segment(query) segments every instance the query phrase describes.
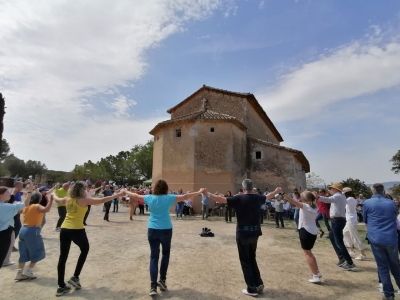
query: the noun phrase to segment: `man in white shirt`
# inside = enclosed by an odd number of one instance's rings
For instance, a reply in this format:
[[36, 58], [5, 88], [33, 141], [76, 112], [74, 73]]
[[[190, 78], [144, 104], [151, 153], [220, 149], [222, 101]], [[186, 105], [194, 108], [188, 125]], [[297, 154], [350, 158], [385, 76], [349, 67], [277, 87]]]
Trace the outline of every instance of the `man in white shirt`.
[[342, 267], [343, 270], [348, 271], [353, 271], [357, 269], [352, 260], [344, 243], [343, 236], [343, 230], [346, 224], [346, 205], [347, 203], [345, 195], [342, 194], [343, 187], [341, 183], [334, 183], [329, 187], [328, 192], [332, 195], [329, 197], [318, 196], [317, 200], [319, 200], [325, 203], [331, 203], [330, 210], [331, 226], [331, 230], [329, 233], [329, 237], [331, 241], [333, 247], [339, 259], [337, 266]]

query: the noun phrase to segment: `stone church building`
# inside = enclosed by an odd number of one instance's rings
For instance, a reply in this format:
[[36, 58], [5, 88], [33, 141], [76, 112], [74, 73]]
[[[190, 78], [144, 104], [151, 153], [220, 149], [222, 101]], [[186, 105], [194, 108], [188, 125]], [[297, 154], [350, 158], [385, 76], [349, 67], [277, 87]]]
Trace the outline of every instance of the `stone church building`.
[[[172, 191], [181, 188], [185, 191], [195, 191], [205, 186], [209, 191], [225, 194], [228, 190], [235, 194], [240, 190], [242, 179], [249, 178], [254, 181], [255, 187], [264, 191], [266, 187], [272, 190], [278, 185], [287, 190], [298, 188], [304, 191], [306, 184], [305, 174], [311, 170], [307, 159], [301, 151], [279, 145], [284, 140], [253, 94], [232, 92], [203, 85], [200, 89], [166, 112], [171, 113], [171, 119], [157, 124], [150, 132], [154, 137], [153, 174], [153, 183], [159, 179], [165, 179]], [[196, 197], [193, 202], [196, 214], [200, 211], [200, 197]]]

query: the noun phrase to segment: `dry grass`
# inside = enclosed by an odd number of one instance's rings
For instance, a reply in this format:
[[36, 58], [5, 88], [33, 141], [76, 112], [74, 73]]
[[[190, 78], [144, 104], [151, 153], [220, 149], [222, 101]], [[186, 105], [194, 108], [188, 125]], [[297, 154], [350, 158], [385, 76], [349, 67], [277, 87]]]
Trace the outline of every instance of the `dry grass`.
[[[356, 272], [345, 272], [335, 266], [337, 260], [328, 239], [323, 238], [318, 240], [314, 249], [323, 277], [323, 285], [313, 285], [307, 282], [311, 271], [307, 267], [292, 223], [288, 223], [286, 229], [276, 229], [274, 222], [266, 221], [258, 246], [258, 262], [267, 291], [258, 297], [265, 299], [318, 300], [331, 299], [381, 299], [381, 294], [376, 290], [377, 280], [375, 261], [356, 262], [360, 270]], [[170, 290], [157, 297], [161, 299], [249, 299], [240, 292], [245, 286], [238, 258], [235, 240], [235, 224], [227, 224], [219, 217], [205, 221], [192, 217], [187, 220], [173, 220], [174, 228], [171, 257], [167, 282]], [[128, 208], [120, 207], [120, 213], [111, 213], [109, 223], [103, 221], [101, 207], [93, 207], [88, 220], [87, 232], [91, 247], [89, 255], [81, 275], [82, 289], [71, 292], [63, 297], [77, 299], [148, 299], [149, 283], [148, 265], [149, 261], [149, 248], [147, 240], [147, 216], [134, 216], [134, 222], [129, 221]], [[55, 208], [47, 216], [48, 222], [43, 230], [47, 254], [46, 259], [38, 263], [35, 271], [38, 278], [32, 281], [14, 282], [16, 266], [2, 268], [0, 272], [0, 299], [54, 299], [57, 286], [56, 269], [59, 254], [58, 233], [53, 231], [57, 218], [57, 212]], [[73, 244], [67, 266], [66, 278], [71, 277], [79, 252]], [[203, 227], [210, 227], [216, 235], [214, 238], [202, 238], [198, 235]], [[13, 253], [12, 260], [18, 261], [18, 253]], [[368, 250], [367, 255], [372, 259], [372, 253]]]

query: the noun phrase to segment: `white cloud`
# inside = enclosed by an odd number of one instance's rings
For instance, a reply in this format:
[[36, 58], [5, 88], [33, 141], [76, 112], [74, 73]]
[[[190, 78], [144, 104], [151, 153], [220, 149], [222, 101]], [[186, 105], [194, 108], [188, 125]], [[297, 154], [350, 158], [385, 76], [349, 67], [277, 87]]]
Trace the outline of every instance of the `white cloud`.
[[[82, 160], [92, 159], [86, 148], [106, 155], [119, 150], [121, 141], [103, 140], [103, 133], [97, 130], [106, 123], [111, 132], [122, 130], [118, 118], [129, 116], [129, 109], [136, 103], [120, 95], [118, 87], [132, 86], [133, 82], [143, 77], [148, 67], [145, 57], [146, 50], [159, 46], [160, 42], [183, 29], [187, 21], [204, 19], [220, 8], [224, 11], [233, 5], [233, 0], [122, 0], [109, 2], [105, 0], [87, 1], [26, 1], [16, 1], [0, 2], [0, 67], [0, 89], [6, 98], [7, 113], [5, 119], [5, 137], [10, 143], [12, 151], [23, 159], [38, 159], [45, 162], [50, 168], [68, 170], [77, 159], [72, 153], [78, 153]], [[116, 116], [100, 116], [97, 107], [104, 102], [103, 96], [114, 97], [112, 104]], [[148, 122], [139, 120], [124, 120], [123, 125], [126, 132]], [[149, 139], [148, 131], [153, 127], [149, 125], [137, 131], [137, 141]], [[84, 135], [82, 129], [93, 134]], [[130, 138], [130, 144], [135, 142]]]
[[129, 113], [129, 109], [137, 104], [136, 101], [128, 99], [124, 96], [120, 95], [112, 100], [115, 100], [111, 102], [106, 102], [106, 106], [111, 109], [114, 110], [114, 115], [119, 118], [129, 117], [131, 114]]
[[259, 4], [259, 8], [262, 9], [265, 7], [265, 1], [263, 0], [261, 0]]
[[338, 102], [373, 93], [400, 85], [400, 43], [398, 37], [386, 38], [382, 36], [380, 28], [374, 27], [374, 35], [368, 35], [366, 39], [360, 40], [331, 51], [312, 62], [304, 64], [295, 70], [281, 77], [275, 85], [257, 95], [262, 105], [274, 121], [283, 121], [297, 119], [303, 119], [316, 114], [328, 106]]

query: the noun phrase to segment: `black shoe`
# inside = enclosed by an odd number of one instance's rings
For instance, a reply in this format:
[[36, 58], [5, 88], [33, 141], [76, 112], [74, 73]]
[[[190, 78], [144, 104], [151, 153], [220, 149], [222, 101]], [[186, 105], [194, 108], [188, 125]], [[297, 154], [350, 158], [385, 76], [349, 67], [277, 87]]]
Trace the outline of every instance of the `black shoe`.
[[342, 270], [347, 271], [356, 271], [357, 269], [357, 268], [355, 264], [350, 264], [346, 262], [345, 264], [341, 266]]
[[167, 287], [165, 280], [160, 280], [159, 282], [158, 280], [158, 285], [161, 291], [166, 291], [168, 290]]
[[87, 226], [87, 223], [83, 223], [84, 226]]
[[76, 288], [77, 289], [81, 289], [81, 285], [79, 280], [80, 279], [74, 276], [73, 277], [72, 276], [68, 282], [70, 284]]
[[157, 295], [157, 287], [151, 287], [149, 294], [151, 297], [152, 295], [152, 297]]
[[56, 296], [59, 297], [66, 293], [68, 293], [71, 289], [71, 287], [67, 285], [63, 286], [65, 287], [58, 287], [57, 289]]
[[320, 234], [319, 237], [322, 238], [325, 232], [322, 230], [320, 230]]
[[346, 265], [346, 263], [345, 259], [340, 259], [336, 265], [339, 267], [342, 267], [345, 263]]

